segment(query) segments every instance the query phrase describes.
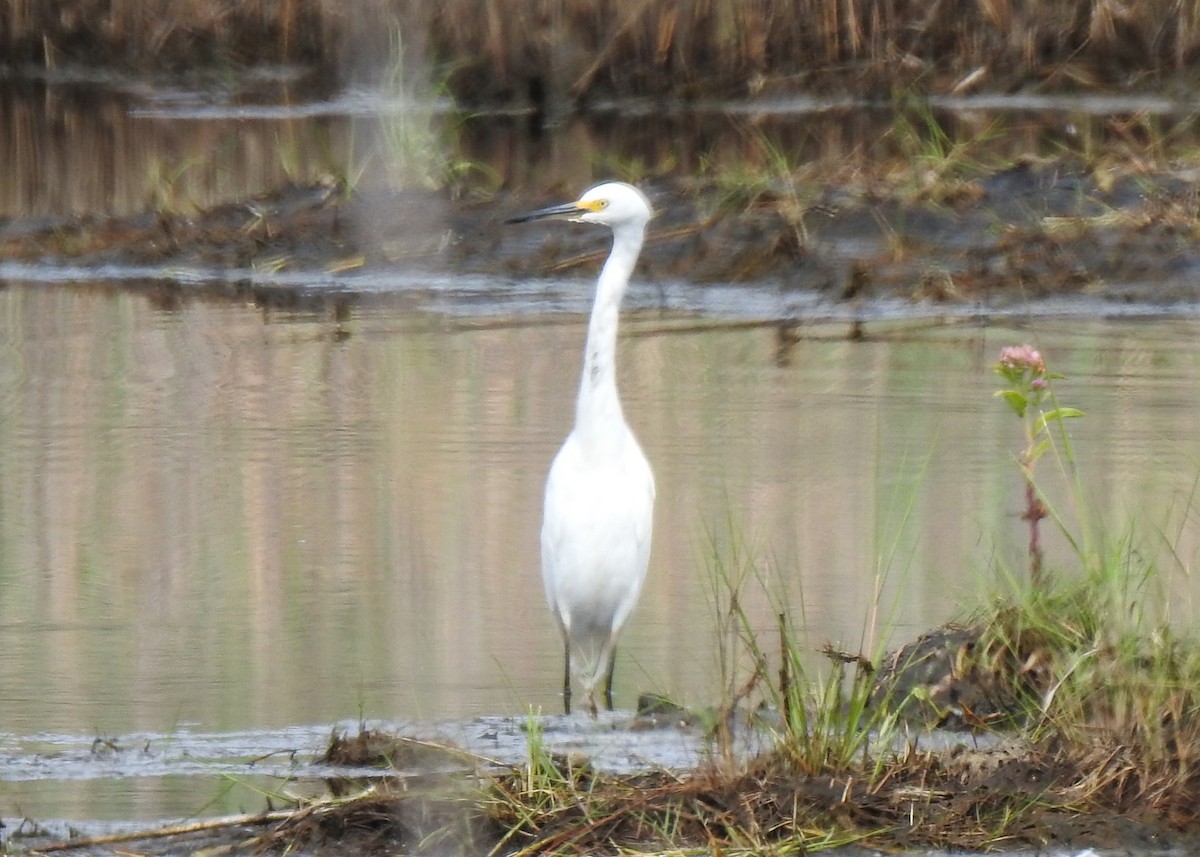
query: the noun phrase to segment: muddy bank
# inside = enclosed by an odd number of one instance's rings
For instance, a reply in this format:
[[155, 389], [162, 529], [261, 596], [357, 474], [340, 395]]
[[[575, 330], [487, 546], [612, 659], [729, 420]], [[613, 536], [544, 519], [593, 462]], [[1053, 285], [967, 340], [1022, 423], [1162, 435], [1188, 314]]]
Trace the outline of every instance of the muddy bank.
[[[349, 846], [384, 854], [407, 854], [431, 842], [476, 853], [506, 848], [523, 852], [614, 853], [618, 846], [721, 851], [747, 839], [761, 848], [797, 846], [813, 852], [860, 842], [866, 849], [838, 853], [918, 852], [939, 847], [969, 852], [1003, 848], [1041, 853], [1046, 849], [1120, 848], [1125, 853], [1147, 853], [1195, 847], [1195, 837], [1130, 810], [1080, 815], [1076, 796], [1093, 776], [1061, 749], [1013, 740], [980, 751], [963, 747], [943, 754], [915, 753], [906, 761], [890, 766], [886, 783], [870, 783], [860, 777], [805, 774], [775, 760], [761, 762], [734, 776], [714, 769], [683, 777], [660, 771], [613, 779], [561, 760], [561, 804], [553, 796], [535, 820], [524, 815], [528, 773], [501, 774], [487, 781], [482, 801], [471, 797], [471, 786], [443, 779], [433, 795], [405, 796], [388, 789], [345, 804], [312, 807], [262, 833], [254, 844], [261, 850], [334, 854]], [[1001, 816], [1020, 807], [1020, 821], [1006, 825]]]
[[[1002, 308], [1056, 296], [1084, 296], [1110, 302], [1166, 307], [1200, 299], [1197, 197], [1191, 174], [1177, 173], [1098, 175], [1073, 162], [1027, 163], [973, 179], [897, 185], [879, 179], [799, 188], [785, 181], [760, 186], [740, 199], [718, 184], [671, 178], [641, 182], [658, 209], [637, 274], [647, 282], [731, 283], [774, 290], [808, 292], [851, 307], [881, 297], [929, 307]], [[236, 274], [313, 273], [315, 282], [328, 282], [344, 303], [356, 300], [353, 286], [336, 280], [342, 272], [496, 276], [503, 278], [591, 278], [607, 250], [607, 240], [594, 229], [568, 224], [503, 225], [505, 217], [541, 204], [568, 199], [580, 189], [563, 187], [536, 197], [497, 193], [465, 198], [432, 191], [393, 192], [364, 188], [345, 195], [332, 185], [288, 186], [268, 196], [200, 211], [159, 211], [126, 218], [75, 217], [0, 223], [0, 258], [10, 262], [65, 264], [87, 267], [126, 265], [172, 278], [184, 269], [217, 269], [234, 275], [218, 283], [192, 282], [166, 287], [180, 296], [241, 294]]]
[[[1144, 794], [1155, 784], [1138, 782], [1127, 748], [1103, 743], [1087, 756], [1058, 742], [984, 736], [937, 749], [938, 738], [915, 736], [909, 748], [882, 763], [881, 778], [850, 772], [804, 770], [780, 754], [769, 754], [744, 766], [724, 766], [717, 750], [709, 762], [687, 773], [660, 768], [618, 775], [593, 767], [583, 754], [553, 754], [506, 766], [437, 740], [405, 737], [360, 725], [357, 734], [336, 734], [315, 765], [338, 764], [355, 773], [325, 778], [328, 795], [300, 801], [291, 808], [266, 807], [262, 812], [155, 827], [68, 836], [33, 819], [6, 833], [15, 853], [68, 853], [99, 857], [122, 854], [399, 854], [426, 853], [431, 845], [450, 853], [608, 853], [670, 849], [725, 851], [736, 843], [761, 849], [798, 847], [807, 852], [838, 846], [842, 855], [947, 848], [972, 854], [995, 849], [1044, 854], [1046, 849], [1120, 849], [1122, 853], [1185, 853], [1196, 846], [1193, 803], [1186, 793], [1150, 807]], [[584, 741], [588, 733], [611, 747], [629, 741], [674, 741], [676, 732], [704, 741], [698, 727], [620, 715], [592, 725], [583, 720], [568, 729]], [[493, 730], [520, 735], [529, 725], [525, 721], [492, 719]], [[292, 790], [320, 790], [298, 770], [291, 776]], [[558, 718], [547, 718], [548, 737], [566, 724]]]

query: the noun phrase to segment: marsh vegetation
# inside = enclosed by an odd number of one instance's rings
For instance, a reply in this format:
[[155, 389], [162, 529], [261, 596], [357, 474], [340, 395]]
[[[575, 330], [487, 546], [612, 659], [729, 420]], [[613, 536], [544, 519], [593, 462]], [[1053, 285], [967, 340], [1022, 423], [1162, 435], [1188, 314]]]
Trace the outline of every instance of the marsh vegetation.
[[389, 30], [400, 29], [424, 66], [449, 68], [445, 76], [451, 93], [468, 103], [523, 102], [539, 105], [580, 101], [599, 96], [736, 96], [833, 90], [889, 98], [897, 92], [1006, 91], [1025, 86], [1064, 90], [1132, 84], [1146, 88], [1191, 69], [1200, 46], [1200, 15], [1191, 4], [1155, 0], [1129, 5], [1096, 0], [1074, 3], [982, 2], [963, 6], [914, 0], [772, 0], [751, 4], [728, 0], [702, 3], [584, 0], [563, 5], [529, 0], [455, 0], [434, 4], [404, 0], [375, 0], [350, 7], [328, 0], [226, 4], [207, 0], [187, 0], [150, 10], [135, 0], [98, 4], [75, 2], [53, 6], [24, 0], [8, 5], [0, 33], [0, 51], [10, 69], [57, 69], [97, 65], [134, 72], [207, 70], [219, 72], [269, 64], [363, 73], [387, 42]]

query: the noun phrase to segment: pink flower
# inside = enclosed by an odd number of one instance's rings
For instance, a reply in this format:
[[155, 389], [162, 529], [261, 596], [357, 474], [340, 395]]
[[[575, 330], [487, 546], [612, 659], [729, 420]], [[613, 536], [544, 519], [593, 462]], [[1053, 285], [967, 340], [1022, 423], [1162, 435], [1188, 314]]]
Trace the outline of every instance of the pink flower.
[[1044, 362], [1040, 352], [1028, 344], [1017, 346], [1007, 346], [1001, 349], [999, 362], [1001, 367], [1022, 371], [1029, 371], [1036, 376], [1044, 375], [1046, 370]]

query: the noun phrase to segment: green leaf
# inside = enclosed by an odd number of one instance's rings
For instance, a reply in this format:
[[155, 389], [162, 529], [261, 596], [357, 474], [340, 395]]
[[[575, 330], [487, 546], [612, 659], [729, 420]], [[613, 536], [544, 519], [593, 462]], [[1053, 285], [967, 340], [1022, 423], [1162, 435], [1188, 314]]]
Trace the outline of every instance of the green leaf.
[[1051, 446], [1051, 442], [1050, 438], [1043, 438], [1040, 442], [1030, 449], [1027, 457], [1026, 464], [1028, 468], [1032, 469], [1032, 467]]
[[1042, 413], [1034, 425], [1034, 433], [1038, 434], [1042, 432], [1046, 429], [1047, 424], [1053, 421], [1059, 421], [1070, 418], [1080, 417], [1085, 414], [1078, 409], [1066, 407], [1060, 407], [1055, 409]]
[[994, 395], [1002, 398], [1006, 401], [1019, 417], [1023, 417], [1028, 405], [1028, 400], [1024, 395], [1015, 390], [1008, 389], [997, 391]]

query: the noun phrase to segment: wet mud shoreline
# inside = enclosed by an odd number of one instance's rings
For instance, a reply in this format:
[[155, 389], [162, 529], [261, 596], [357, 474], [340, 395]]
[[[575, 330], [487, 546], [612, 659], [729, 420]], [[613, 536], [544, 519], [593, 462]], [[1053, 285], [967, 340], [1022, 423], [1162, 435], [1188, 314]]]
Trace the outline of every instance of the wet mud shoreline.
[[[951, 848], [969, 853], [1000, 850], [1023, 853], [1075, 853], [1085, 848], [1118, 849], [1127, 854], [1190, 853], [1200, 842], [1190, 829], [1196, 810], [1184, 796], [1149, 810], [1139, 809], [1136, 778], [1120, 774], [1122, 748], [1102, 742], [1088, 760], [1056, 741], [981, 734], [949, 740], [930, 732], [914, 732], [909, 750], [887, 764], [887, 775], [878, 780], [848, 772], [803, 772], [772, 752], [725, 769], [718, 748], [694, 770], [687, 773], [661, 768], [617, 774], [592, 765], [584, 753], [559, 751], [541, 760], [533, 750], [527, 763], [502, 764], [439, 737], [422, 737], [360, 724], [354, 734], [335, 732], [323, 754], [292, 758], [289, 791], [325, 793], [283, 809], [268, 804], [261, 812], [140, 827], [126, 823], [106, 832], [69, 831], [33, 820], [5, 833], [14, 853], [63, 853], [102, 857], [127, 853], [233, 855], [282, 853], [306, 855], [419, 853], [434, 843], [454, 853], [605, 853], [617, 844], [653, 843], [669, 825], [675, 849], [738, 841], [739, 831], [754, 831], [759, 842], [802, 842], [806, 848], [846, 855]], [[547, 716], [542, 725], [549, 748], [566, 742], [609, 750], [687, 741], [701, 746], [713, 738], [701, 722], [627, 713], [606, 714], [598, 724]], [[487, 718], [487, 735], [522, 744], [529, 724], [523, 718]], [[113, 738], [107, 757], [140, 752]], [[999, 819], [1017, 807], [1017, 815], [998, 833]], [[841, 843], [825, 839], [843, 830]]]
[[[1075, 161], [1023, 163], [977, 178], [913, 190], [868, 180], [817, 187], [756, 190], [753, 199], [732, 200], [715, 184], [674, 178], [640, 181], [657, 208], [637, 277], [647, 281], [737, 284], [819, 294], [825, 300], [854, 306], [880, 297], [928, 307], [932, 315], [942, 307], [1006, 308], [1050, 297], [1077, 297], [1166, 308], [1200, 298], [1200, 254], [1195, 239], [1200, 227], [1200, 203], [1191, 176], [1166, 172], [1097, 175]], [[9, 262], [90, 267], [128, 265], [170, 272], [184, 268], [252, 271], [269, 281], [272, 273], [393, 272], [495, 276], [510, 279], [591, 277], [608, 247], [595, 234], [576, 227], [533, 230], [502, 224], [508, 215], [577, 193], [574, 188], [536, 196], [494, 192], [465, 199], [434, 191], [390, 191], [365, 187], [348, 194], [320, 184], [283, 187], [263, 197], [187, 212], [156, 211], [123, 218], [91, 216], [0, 222], [0, 257]], [[227, 285], [180, 287], [179, 297], [239, 295]], [[339, 300], [353, 303], [355, 290], [338, 285]], [[269, 289], [286, 296], [287, 285]]]

